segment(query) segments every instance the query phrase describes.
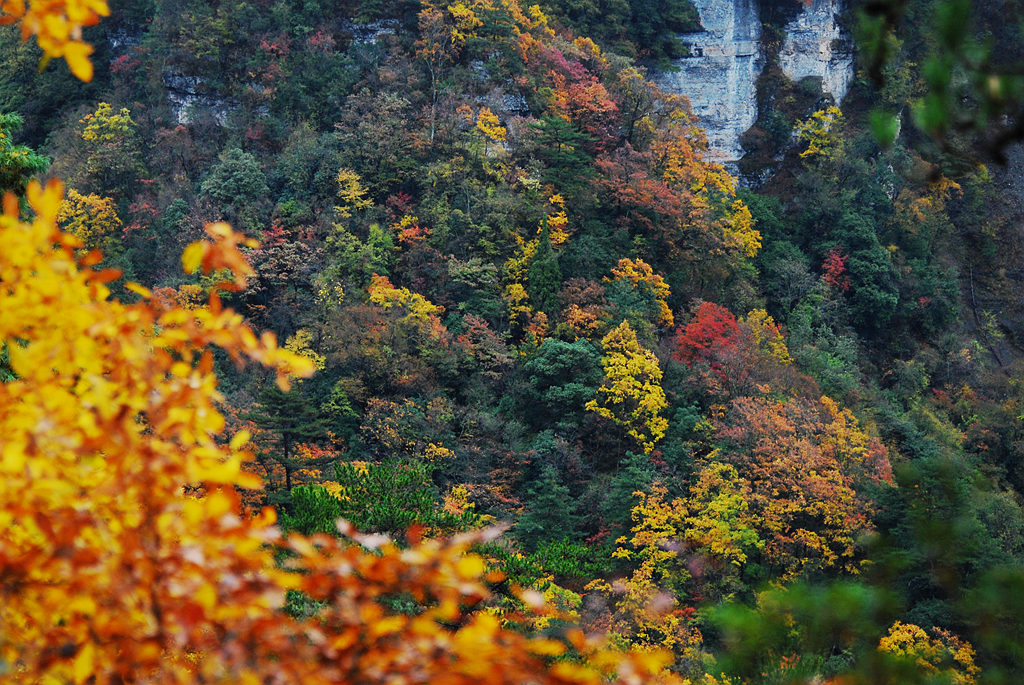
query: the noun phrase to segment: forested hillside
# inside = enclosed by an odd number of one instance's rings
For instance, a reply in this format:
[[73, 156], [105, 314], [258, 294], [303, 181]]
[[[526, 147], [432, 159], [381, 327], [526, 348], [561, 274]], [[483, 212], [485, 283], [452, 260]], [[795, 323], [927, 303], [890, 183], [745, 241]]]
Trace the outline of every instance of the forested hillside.
[[[17, 682], [361, 682], [1018, 683], [1024, 675], [1024, 341], [1020, 158], [1020, 8], [946, 0], [851, 8], [843, 21], [859, 27], [858, 77], [839, 108], [813, 79], [794, 84], [770, 66], [758, 80], [759, 116], [736, 174], [709, 160], [707, 140], [685, 96], [660, 91], [654, 75], [688, 50], [678, 35], [700, 27], [688, 0], [553, 0], [530, 6], [511, 0], [324, 2], [313, 0], [122, 0], [109, 9], [101, 1], [1, 2], [0, 131], [0, 339], [0, 674]], [[766, 36], [796, 7], [763, 8]]]

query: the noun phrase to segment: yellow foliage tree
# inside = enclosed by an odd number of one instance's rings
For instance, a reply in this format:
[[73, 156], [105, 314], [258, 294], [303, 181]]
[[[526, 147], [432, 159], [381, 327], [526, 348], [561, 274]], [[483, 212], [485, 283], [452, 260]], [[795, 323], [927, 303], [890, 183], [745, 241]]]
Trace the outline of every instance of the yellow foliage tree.
[[498, 118], [488, 107], [482, 107], [478, 115], [476, 123], [476, 128], [484, 135], [486, 139], [495, 142], [500, 142], [506, 140], [507, 131], [505, 127], [501, 126]]
[[781, 329], [771, 316], [763, 309], [755, 309], [739, 320], [740, 328], [749, 333], [750, 339], [754, 346], [768, 357], [782, 364], [791, 364], [792, 360]]
[[[281, 536], [270, 508], [253, 517], [242, 512], [235, 487], [260, 488], [260, 479], [243, 472], [245, 432], [225, 442], [210, 344], [220, 346], [239, 363], [247, 358], [271, 366], [284, 388], [290, 376], [311, 374], [312, 362], [278, 348], [272, 335], [257, 336], [236, 313], [222, 308], [215, 287], [204, 307], [188, 310], [162, 304], [140, 285], [129, 285], [142, 299], [131, 306], [111, 299], [105, 283], [118, 275], [90, 270], [94, 254], [75, 261], [73, 239], [60, 233], [55, 222], [63, 194], [59, 182], [44, 189], [35, 182], [26, 189], [34, 220], [21, 221], [16, 197], [7, 195], [0, 223], [0, 240], [10, 248], [0, 252], [0, 341], [7, 345], [16, 379], [0, 385], [0, 522], [5, 535], [0, 551], [0, 665], [10, 682], [303, 683], [373, 682], [520, 683], [678, 682], [661, 671], [668, 661], [664, 654], [624, 654], [595, 644], [576, 629], [563, 642], [521, 635], [487, 612], [466, 613], [489, 598], [484, 560], [467, 552], [482, 534], [446, 541], [417, 541], [405, 550], [380, 537], [361, 537], [339, 523], [344, 538]], [[239, 289], [252, 272], [238, 248], [249, 243], [220, 223], [206, 227], [213, 242], [194, 243], [182, 257], [187, 271], [229, 269], [235, 278], [221, 287]], [[282, 612], [288, 590], [298, 590], [324, 607], [311, 619], [294, 619]], [[400, 593], [414, 597], [425, 609], [412, 616], [387, 611], [382, 600]], [[572, 646], [583, 661], [548, 663]], [[545, 614], [542, 598], [526, 595], [523, 600]], [[278, 564], [275, 549], [289, 551], [288, 564]]]
[[310, 330], [306, 329], [298, 329], [295, 333], [286, 339], [285, 349], [294, 354], [310, 361], [317, 370], [323, 370], [326, 365], [326, 359], [324, 355], [316, 351], [312, 346], [313, 336]]
[[374, 274], [369, 291], [369, 301], [386, 309], [397, 307], [405, 311], [402, 322], [413, 323], [428, 330], [434, 335], [439, 335], [444, 328], [439, 318], [440, 314], [444, 312], [444, 308], [431, 302], [421, 295], [414, 293], [407, 288], [396, 288], [387, 277]]
[[843, 112], [834, 105], [815, 112], [807, 119], [796, 124], [795, 131], [797, 137], [803, 142], [807, 144], [807, 148], [799, 154], [803, 158], [819, 156], [829, 160], [835, 160], [843, 151], [843, 139], [841, 135], [841, 130], [843, 123]]
[[[630, 536], [620, 537], [614, 557], [633, 561], [634, 571], [615, 588], [604, 581], [594, 581], [589, 587], [617, 595], [612, 629], [640, 645], [670, 647], [685, 656], [701, 644], [700, 632], [693, 625], [693, 612], [684, 601], [691, 589], [699, 589], [703, 597], [727, 595], [738, 588], [739, 571], [748, 559], [748, 553], [764, 547], [754, 528], [755, 522], [748, 506], [749, 486], [729, 464], [712, 463], [704, 467], [687, 495], [667, 501], [667, 488], [656, 482], [649, 493], [637, 492], [638, 502], [632, 512], [633, 525]], [[716, 568], [713, 581], [692, 578], [691, 570], [698, 559], [697, 567], [710, 565]]]
[[342, 204], [335, 206], [336, 213], [342, 218], [351, 218], [354, 213], [373, 207], [373, 200], [367, 196], [368, 192], [363, 186], [359, 175], [350, 169], [341, 168], [338, 173], [336, 179], [339, 189], [337, 194]]
[[899, 656], [913, 659], [917, 666], [930, 676], [937, 676], [943, 679], [938, 682], [950, 682], [959, 685], [973, 685], [981, 670], [974, 662], [974, 650], [971, 644], [942, 629], [932, 628], [931, 632], [934, 637], [915, 624], [906, 624], [896, 621], [891, 627], [888, 634], [880, 640], [878, 649]]
[[589, 401], [585, 406], [587, 410], [592, 411], [624, 427], [629, 435], [638, 441], [645, 453], [651, 453], [655, 443], [663, 437], [669, 423], [660, 413], [667, 405], [666, 397], [661, 385], [662, 373], [656, 355], [640, 346], [635, 331], [624, 321], [605, 336], [602, 342], [604, 353], [602, 364], [605, 374], [605, 381], [598, 390], [599, 399]]
[[115, 114], [110, 104], [105, 102], [99, 102], [96, 112], [85, 115], [79, 122], [86, 124], [81, 134], [83, 140], [102, 143], [112, 141], [126, 134], [134, 131], [137, 125], [131, 118], [130, 109], [122, 108]]
[[106, 242], [122, 229], [123, 223], [118, 216], [115, 202], [110, 198], [104, 198], [94, 194], [83, 195], [73, 188], [68, 190], [67, 198], [62, 202], [57, 217], [58, 222], [62, 229], [80, 240], [83, 247], [90, 250], [104, 248]]

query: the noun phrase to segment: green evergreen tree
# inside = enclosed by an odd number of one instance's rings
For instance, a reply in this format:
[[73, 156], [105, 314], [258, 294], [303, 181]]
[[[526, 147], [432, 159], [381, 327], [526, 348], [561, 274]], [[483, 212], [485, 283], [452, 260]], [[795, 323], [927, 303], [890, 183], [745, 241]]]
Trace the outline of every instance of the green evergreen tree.
[[550, 314], [557, 310], [558, 302], [558, 294], [561, 287], [562, 277], [557, 256], [552, 247], [550, 239], [550, 231], [547, 219], [545, 218], [540, 236], [537, 250], [531, 262], [527, 275], [527, 287], [531, 302], [540, 310]]
[[561, 192], [570, 198], [576, 196], [589, 185], [589, 181], [595, 174], [592, 155], [588, 153], [586, 148], [594, 143], [594, 138], [580, 131], [571, 123], [557, 116], [546, 115], [538, 122], [529, 125], [537, 131], [535, 143], [537, 156], [547, 167], [543, 173], [543, 180], [553, 185]]
[[530, 424], [537, 427], [553, 425], [579, 425], [585, 413], [585, 404], [596, 397], [596, 391], [603, 379], [600, 354], [588, 340], [582, 338], [572, 343], [548, 337], [522, 367], [527, 386], [522, 392], [508, 397], [506, 404], [519, 408]]
[[22, 116], [15, 114], [0, 114], [0, 195], [7, 192], [13, 192], [20, 196], [24, 194], [26, 184], [31, 177], [45, 170], [49, 163], [48, 159], [39, 155], [27, 146], [13, 144], [13, 135], [23, 124]]
[[535, 549], [539, 543], [550, 540], [560, 540], [572, 537], [577, 530], [579, 522], [575, 504], [568, 488], [562, 484], [557, 469], [549, 464], [544, 466], [539, 479], [530, 490], [526, 510], [515, 529], [518, 538], [530, 549]]
[[[249, 413], [246, 417], [256, 422], [260, 427], [275, 436], [275, 445], [269, 452], [269, 456], [283, 467], [285, 474], [285, 491], [292, 492], [292, 475], [298, 467], [294, 453], [295, 447], [306, 442], [318, 443], [326, 438], [328, 423], [311, 400], [302, 393], [300, 387], [293, 388], [291, 392], [283, 392], [274, 384], [268, 384], [260, 393], [257, 409]], [[316, 468], [325, 464], [318, 463], [314, 464], [302, 463], [303, 467]]]
[[657, 475], [647, 454], [628, 452], [619, 469], [610, 482], [605, 498], [601, 505], [602, 519], [609, 525], [611, 538], [615, 539], [630, 530], [632, 510], [639, 503], [634, 493], [638, 491], [647, 491]]
[[232, 148], [222, 153], [201, 186], [201, 194], [217, 204], [227, 220], [238, 228], [254, 234], [259, 229], [269, 194], [266, 178], [256, 157], [237, 148]]

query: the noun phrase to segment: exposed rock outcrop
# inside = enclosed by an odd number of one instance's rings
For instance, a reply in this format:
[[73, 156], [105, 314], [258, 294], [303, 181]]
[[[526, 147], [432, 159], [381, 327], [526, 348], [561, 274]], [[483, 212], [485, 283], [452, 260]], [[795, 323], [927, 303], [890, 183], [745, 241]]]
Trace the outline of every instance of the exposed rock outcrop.
[[[712, 159], [725, 163], [734, 162], [743, 157], [742, 136], [757, 120], [757, 82], [765, 64], [761, 4], [776, 0], [694, 0], [704, 31], [681, 36], [691, 51], [689, 55], [673, 62], [678, 71], [660, 74], [657, 79], [660, 86], [670, 92], [686, 95], [707, 133]], [[822, 80], [822, 90], [838, 102], [845, 96], [853, 76], [853, 50], [851, 38], [836, 18], [844, 0], [811, 0], [784, 27], [785, 36], [778, 58], [782, 73], [795, 82], [811, 76]]]
[[785, 28], [785, 40], [779, 55], [779, 63], [784, 74], [793, 81], [799, 81], [808, 76], [822, 79], [822, 91], [832, 96], [836, 102], [840, 102], [847, 92], [853, 76], [854, 51], [850, 36], [839, 24], [836, 18], [841, 10], [840, 0], [812, 0], [793, 21], [789, 22]]
[[660, 86], [667, 91], [686, 95], [706, 131], [713, 158], [719, 161], [734, 161], [744, 154], [739, 137], [757, 120], [756, 85], [763, 63], [760, 47], [761, 25], [756, 0], [695, 0], [704, 31], [681, 36], [689, 48], [690, 55], [673, 63], [679, 71], [661, 74], [658, 79]]
[[202, 78], [190, 76], [169, 70], [162, 74], [163, 83], [166, 89], [168, 98], [178, 124], [187, 124], [192, 123], [198, 113], [205, 111], [209, 113], [217, 124], [223, 127], [227, 125], [228, 114], [236, 106], [228, 100], [211, 95], [204, 91]]

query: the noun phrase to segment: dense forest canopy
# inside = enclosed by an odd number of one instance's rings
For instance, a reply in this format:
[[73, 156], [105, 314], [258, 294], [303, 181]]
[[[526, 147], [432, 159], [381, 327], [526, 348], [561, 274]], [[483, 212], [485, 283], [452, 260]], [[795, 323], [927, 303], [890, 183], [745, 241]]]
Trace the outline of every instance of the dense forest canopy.
[[[793, 84], [770, 62], [758, 82], [759, 118], [744, 139], [750, 153], [731, 171], [711, 160], [706, 137], [685, 96], [662, 91], [656, 75], [687, 53], [680, 35], [701, 28], [695, 6], [684, 0], [419, 1], [166, 0], [0, 2], [0, 141], [0, 530], [0, 673], [16, 682], [1017, 683], [1024, 672], [1024, 311], [1020, 310], [1022, 182], [1019, 161], [1020, 29], [982, 1], [922, 0], [849, 8], [844, 22], [859, 29], [858, 78], [841, 104], [812, 80]], [[769, 37], [797, 7], [766, 2], [760, 18]]]

